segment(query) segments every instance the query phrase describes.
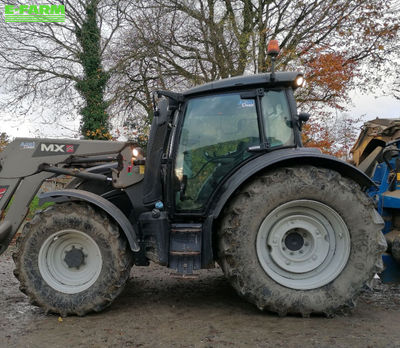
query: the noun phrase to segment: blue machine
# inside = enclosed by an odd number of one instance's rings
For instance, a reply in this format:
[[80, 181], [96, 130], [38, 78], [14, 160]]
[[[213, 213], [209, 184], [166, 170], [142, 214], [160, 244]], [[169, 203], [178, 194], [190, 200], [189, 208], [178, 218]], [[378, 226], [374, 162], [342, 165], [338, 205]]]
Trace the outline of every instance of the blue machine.
[[360, 167], [364, 166], [364, 171], [369, 174], [377, 186], [369, 189], [368, 194], [375, 200], [379, 214], [383, 217], [385, 224], [383, 232], [388, 243], [388, 249], [383, 256], [383, 260], [385, 267], [385, 271], [380, 275], [382, 282], [400, 282], [400, 154], [400, 139], [389, 142], [384, 146], [377, 147]]

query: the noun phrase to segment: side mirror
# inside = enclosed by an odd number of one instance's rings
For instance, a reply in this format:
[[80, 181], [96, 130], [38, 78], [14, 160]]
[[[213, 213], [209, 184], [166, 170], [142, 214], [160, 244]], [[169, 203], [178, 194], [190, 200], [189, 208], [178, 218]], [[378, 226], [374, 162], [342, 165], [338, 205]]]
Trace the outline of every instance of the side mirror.
[[298, 116], [299, 121], [302, 122], [307, 122], [309, 120], [310, 116], [310, 114], [306, 113], [300, 113]]
[[299, 113], [297, 117], [298, 119], [298, 124], [300, 131], [302, 128], [303, 123], [307, 122], [309, 120], [310, 116], [310, 114], [306, 113], [300, 113], [300, 115]]

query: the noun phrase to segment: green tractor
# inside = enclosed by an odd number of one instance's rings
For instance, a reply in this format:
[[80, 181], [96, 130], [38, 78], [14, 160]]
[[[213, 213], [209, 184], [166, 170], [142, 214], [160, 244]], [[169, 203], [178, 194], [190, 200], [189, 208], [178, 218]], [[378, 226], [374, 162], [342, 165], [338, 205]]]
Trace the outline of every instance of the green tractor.
[[5, 251], [24, 220], [30, 203], [45, 180], [62, 174], [75, 177], [64, 189], [41, 194], [41, 202], [55, 202], [24, 225], [14, 256], [16, 277], [20, 280], [20, 289], [47, 312], [68, 315], [81, 315], [107, 307], [121, 292], [133, 266], [148, 266], [151, 261], [170, 268], [183, 277], [191, 277], [196, 270], [213, 267], [217, 262], [238, 294], [261, 309], [275, 312], [282, 316], [291, 313], [307, 316], [314, 312], [330, 316], [339, 310], [353, 306], [357, 294], [382, 268], [381, 254], [387, 246], [381, 232], [383, 223], [366, 191], [373, 184], [368, 176], [351, 165], [313, 149], [302, 147], [300, 134], [302, 125], [308, 118], [308, 114], [298, 114], [293, 93], [305, 80], [299, 72], [268, 73], [224, 79], [193, 88], [181, 93], [157, 90], [154, 115], [146, 155], [132, 143], [93, 141], [16, 138], [0, 155], [0, 209], [4, 215], [0, 227], [0, 252]]

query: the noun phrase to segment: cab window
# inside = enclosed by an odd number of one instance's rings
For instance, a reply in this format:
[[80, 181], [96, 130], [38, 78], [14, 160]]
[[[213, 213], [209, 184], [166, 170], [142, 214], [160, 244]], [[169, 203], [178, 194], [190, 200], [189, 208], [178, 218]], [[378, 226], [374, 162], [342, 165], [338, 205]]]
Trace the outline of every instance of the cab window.
[[262, 107], [265, 131], [268, 142], [271, 147], [284, 146], [289, 146], [294, 145], [294, 135], [293, 131], [290, 111], [286, 95], [284, 90], [270, 90], [266, 91], [262, 99]]
[[176, 156], [174, 174], [177, 182], [175, 195], [176, 209], [181, 210], [197, 210], [203, 208], [218, 184], [226, 174], [252, 155], [247, 149], [260, 143], [255, 100], [244, 100], [240, 98], [240, 93], [230, 93], [194, 98], [188, 101]]

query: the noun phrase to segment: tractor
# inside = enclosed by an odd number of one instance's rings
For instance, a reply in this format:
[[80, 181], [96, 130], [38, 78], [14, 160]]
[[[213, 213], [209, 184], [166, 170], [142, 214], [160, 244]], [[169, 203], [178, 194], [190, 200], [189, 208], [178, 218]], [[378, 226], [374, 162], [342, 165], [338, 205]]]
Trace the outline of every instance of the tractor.
[[[79, 316], [106, 308], [121, 292], [133, 267], [146, 266], [153, 262], [172, 269], [175, 275], [190, 278], [196, 270], [214, 267], [218, 263], [230, 283], [238, 294], [261, 309], [282, 315], [295, 314], [306, 317], [314, 313], [329, 316], [353, 306], [357, 295], [382, 269], [382, 253], [387, 247], [382, 233], [383, 221], [366, 191], [375, 185], [366, 174], [352, 165], [314, 149], [301, 147], [301, 127], [310, 115], [297, 112], [294, 91], [305, 83], [303, 74], [295, 72], [275, 72], [273, 63], [271, 72], [223, 79], [192, 88], [180, 93], [161, 90], [154, 92], [154, 113], [146, 153], [132, 142], [17, 138], [0, 154], [0, 207], [3, 217], [0, 227], [0, 253], [5, 251], [23, 223], [30, 203], [45, 180], [59, 176], [74, 177], [64, 189], [40, 194], [40, 203], [52, 202], [51, 206], [39, 212], [25, 224], [16, 244], [14, 273], [24, 293], [47, 313]], [[274, 62], [279, 50], [278, 44], [271, 43], [268, 52]]]

